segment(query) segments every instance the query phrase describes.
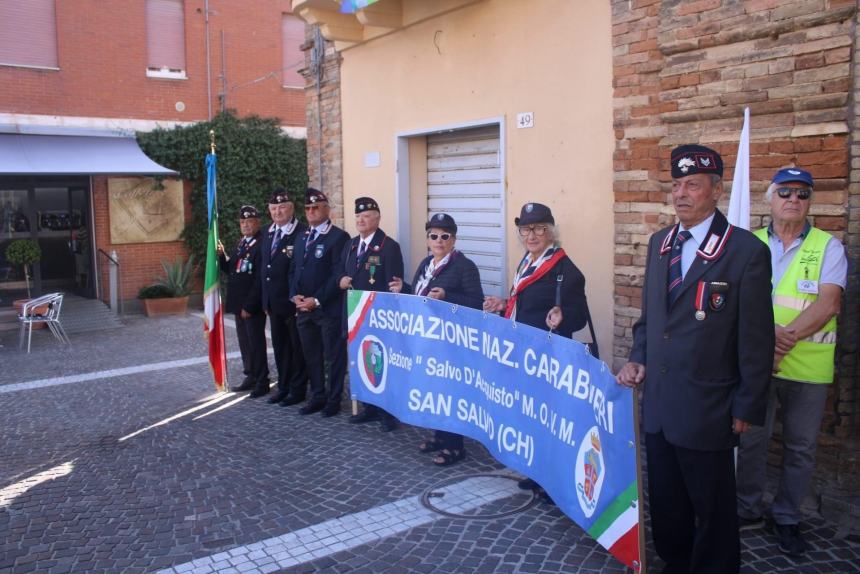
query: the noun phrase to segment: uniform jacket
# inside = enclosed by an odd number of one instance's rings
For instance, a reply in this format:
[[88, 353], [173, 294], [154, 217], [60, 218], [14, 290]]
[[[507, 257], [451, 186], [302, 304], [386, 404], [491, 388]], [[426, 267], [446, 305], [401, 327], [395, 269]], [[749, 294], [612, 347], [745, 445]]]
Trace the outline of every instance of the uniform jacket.
[[562, 275], [561, 296], [561, 305], [563, 320], [556, 332], [561, 335], [568, 338], [586, 325], [588, 312], [585, 294], [585, 278], [569, 257], [565, 256], [548, 272], [520, 292], [516, 302], [516, 321], [544, 330], [550, 329], [546, 323], [546, 317], [550, 309], [555, 306], [558, 276]]
[[[345, 244], [341, 258], [343, 265], [339, 279], [348, 276], [352, 278], [352, 288], [359, 290], [387, 292], [389, 283], [394, 277], [403, 278], [404, 266], [401, 248], [395, 240], [385, 234], [383, 230], [377, 229], [369, 247], [358, 260], [358, 247], [360, 240], [360, 236], [355, 237]], [[344, 328], [346, 328], [346, 316], [345, 307], [346, 301], [344, 297]], [[371, 268], [373, 273], [371, 282]]]
[[[477, 266], [460, 252], [455, 251], [447, 265], [429, 283], [428, 289], [439, 287], [445, 289], [445, 301], [454, 304], [481, 310], [484, 297]], [[418, 265], [411, 285], [404, 285], [403, 292], [410, 293], [422, 275], [426, 267], [432, 259], [432, 255], [427, 257]]]
[[[641, 316], [633, 328], [634, 342], [629, 360], [646, 365], [644, 400], [644, 429], [650, 433], [663, 432], [667, 441], [678, 446], [703, 451], [729, 449], [737, 444], [737, 436], [732, 431], [732, 417], [756, 425], [764, 424], [768, 388], [775, 345], [773, 313], [771, 303], [771, 275], [770, 256], [766, 246], [749, 232], [729, 225], [723, 214], [717, 211], [707, 235], [684, 279], [680, 295], [668, 309], [667, 278], [671, 247], [678, 225], [654, 233], [649, 242]], [[701, 320], [696, 319], [696, 301], [700, 282], [711, 291], [704, 304], [705, 317]]]
[[276, 314], [291, 316], [295, 315], [295, 306], [290, 299], [289, 295], [290, 275], [292, 262], [295, 256], [295, 248], [294, 244], [297, 238], [303, 238], [307, 227], [304, 223], [298, 221], [292, 233], [282, 237], [273, 256], [271, 253], [271, 245], [274, 238], [274, 229], [271, 225], [264, 235], [264, 239], [261, 249], [261, 293], [263, 309]]
[[290, 288], [290, 297], [300, 294], [304, 296], [318, 299], [325, 315], [339, 317], [343, 311], [341, 299], [343, 292], [339, 286], [339, 280], [342, 275], [343, 266], [342, 257], [345, 245], [349, 240], [349, 234], [331, 223], [326, 234], [319, 234], [313, 243], [306, 246], [306, 242], [309, 236], [308, 228], [296, 239]]
[[245, 241], [244, 237], [239, 240], [235, 253], [228, 263], [226, 256], [222, 255], [219, 260], [221, 270], [229, 274], [228, 279], [225, 311], [229, 313], [240, 314], [243, 309], [252, 314], [262, 313], [260, 286], [260, 272], [262, 263], [261, 248], [263, 241], [263, 233], [259, 231], [253, 237], [249, 246]]

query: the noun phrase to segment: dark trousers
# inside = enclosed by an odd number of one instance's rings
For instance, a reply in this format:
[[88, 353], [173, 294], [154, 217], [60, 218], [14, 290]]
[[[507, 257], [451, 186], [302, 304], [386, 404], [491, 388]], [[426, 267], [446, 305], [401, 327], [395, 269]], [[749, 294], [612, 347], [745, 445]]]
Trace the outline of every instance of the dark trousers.
[[370, 415], [377, 414], [382, 421], [392, 420], [393, 421], [397, 421], [396, 417], [382, 408], [372, 404], [368, 403], [364, 403], [364, 411]]
[[433, 438], [441, 442], [443, 446], [442, 449], [447, 449], [451, 451], [456, 451], [464, 449], [464, 436], [446, 431], [436, 430], [434, 433]]
[[733, 450], [701, 451], [684, 448], [668, 443], [662, 433], [646, 433], [647, 466], [652, 533], [657, 553], [667, 565], [662, 572], [666, 574], [738, 574], [740, 567], [740, 545], [737, 520]]
[[[332, 317], [325, 315], [319, 310], [308, 312], [300, 312], [297, 317], [298, 330], [308, 369], [311, 391], [311, 402], [325, 402], [328, 406], [341, 406], [346, 366], [346, 341], [342, 335], [342, 321], [340, 316]], [[326, 366], [328, 370], [329, 388], [326, 391]]]
[[283, 397], [290, 395], [300, 398], [305, 398], [308, 378], [296, 325], [296, 318], [292, 316], [273, 313], [269, 315], [272, 338], [272, 343], [278, 374], [278, 388], [277, 395]]
[[265, 330], [266, 316], [262, 313], [252, 315], [245, 320], [239, 313], [234, 315], [239, 346], [243, 364], [243, 373], [261, 387], [268, 384], [269, 373], [266, 346]]

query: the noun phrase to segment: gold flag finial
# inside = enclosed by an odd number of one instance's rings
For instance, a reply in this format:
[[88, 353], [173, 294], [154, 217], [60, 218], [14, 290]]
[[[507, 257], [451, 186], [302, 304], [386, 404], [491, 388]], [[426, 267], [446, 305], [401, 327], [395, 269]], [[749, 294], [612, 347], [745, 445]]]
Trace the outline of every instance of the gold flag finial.
[[215, 138], [215, 134], [214, 130], [210, 130], [209, 132], [210, 140], [210, 149], [212, 154], [215, 154], [216, 147]]

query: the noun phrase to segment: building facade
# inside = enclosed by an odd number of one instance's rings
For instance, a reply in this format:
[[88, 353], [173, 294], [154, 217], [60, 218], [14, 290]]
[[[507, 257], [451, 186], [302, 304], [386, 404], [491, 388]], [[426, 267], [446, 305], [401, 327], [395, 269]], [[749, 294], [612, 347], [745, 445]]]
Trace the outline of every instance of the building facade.
[[670, 199], [669, 151], [680, 143], [702, 143], [718, 149], [726, 160], [726, 188], [729, 192], [745, 106], [751, 110], [751, 170], [753, 227], [769, 222], [762, 194], [776, 169], [794, 164], [812, 172], [817, 181], [813, 223], [844, 240], [852, 270], [839, 325], [838, 373], [828, 404], [819, 445], [816, 501], [825, 513], [848, 515], [858, 510], [844, 502], [860, 485], [860, 415], [857, 398], [860, 291], [856, 270], [860, 257], [860, 148], [856, 135], [857, 67], [857, 1], [704, 0], [695, 2], [655, 0], [508, 2], [503, 0], [424, 2], [413, 0], [379, 0], [352, 14], [342, 14], [335, 0], [293, 0], [293, 11], [311, 24], [306, 58], [309, 172], [345, 206], [356, 196], [372, 195], [382, 204], [384, 225], [407, 249], [413, 265], [423, 253], [421, 222], [430, 214], [445, 210], [466, 223], [463, 240], [478, 262], [488, 292], [504, 289], [521, 254], [512, 221], [525, 201], [550, 204], [562, 228], [562, 244], [587, 277], [587, 292], [606, 361], [615, 369], [626, 361], [640, 307], [648, 236], [675, 221]]
[[204, 121], [223, 110], [279, 118], [286, 134], [304, 138], [304, 79], [298, 72], [303, 66], [304, 22], [292, 14], [288, 0], [262, 0], [252, 5], [221, 0], [67, 0], [1, 0], [0, 5], [0, 193], [0, 305], [6, 305], [23, 292], [22, 271], [4, 261], [5, 246], [14, 239], [29, 238], [39, 241], [44, 257], [35, 270], [36, 289], [70, 291], [87, 297], [108, 296], [105, 286], [109, 256], [115, 254], [121, 266], [121, 297], [133, 301], [138, 289], [162, 272], [160, 262], [186, 256], [180, 235], [188, 214], [187, 191], [180, 182], [161, 184], [152, 179], [177, 175], [148, 161], [133, 141], [134, 132]]

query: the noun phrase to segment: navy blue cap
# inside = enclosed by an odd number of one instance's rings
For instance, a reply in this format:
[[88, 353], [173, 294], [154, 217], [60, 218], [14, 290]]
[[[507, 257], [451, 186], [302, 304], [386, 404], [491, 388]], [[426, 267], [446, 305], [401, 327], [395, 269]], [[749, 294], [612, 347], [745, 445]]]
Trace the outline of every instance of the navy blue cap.
[[292, 200], [287, 193], [285, 189], [281, 188], [276, 188], [272, 193], [269, 200], [269, 204], [277, 204], [291, 202]]
[[793, 167], [779, 170], [774, 176], [771, 183], [777, 184], [789, 182], [799, 182], [804, 183], [810, 187], [814, 187], [814, 181], [812, 176], [808, 171]]
[[306, 191], [305, 198], [305, 206], [324, 203], [328, 203], [327, 198], [323, 192], [314, 188], [308, 187]]
[[693, 144], [678, 146], [671, 153], [671, 178], [679, 178], [694, 174], [701, 173], [717, 175], [722, 179], [723, 173], [723, 163], [720, 154], [714, 150], [704, 146]]
[[549, 207], [539, 203], [526, 203], [521, 209], [520, 217], [515, 217], [514, 222], [516, 226], [522, 226], [540, 223], [546, 223], [554, 225], [554, 218]]
[[369, 197], [360, 197], [355, 200], [355, 215], [360, 213], [371, 210], [380, 211], [379, 207], [376, 201]]
[[253, 206], [247, 205], [243, 205], [240, 209], [240, 216], [239, 214], [240, 219], [248, 219], [259, 218], [259, 214], [257, 209]]
[[428, 230], [432, 228], [447, 230], [456, 235], [457, 231], [457, 226], [455, 220], [450, 215], [443, 213], [439, 213], [432, 216], [429, 221], [425, 225], [425, 230]]

